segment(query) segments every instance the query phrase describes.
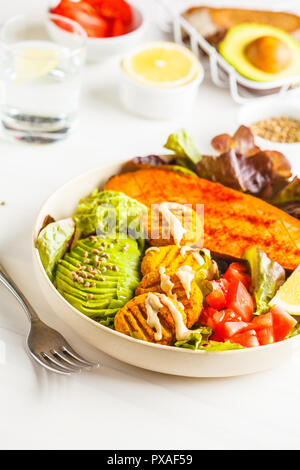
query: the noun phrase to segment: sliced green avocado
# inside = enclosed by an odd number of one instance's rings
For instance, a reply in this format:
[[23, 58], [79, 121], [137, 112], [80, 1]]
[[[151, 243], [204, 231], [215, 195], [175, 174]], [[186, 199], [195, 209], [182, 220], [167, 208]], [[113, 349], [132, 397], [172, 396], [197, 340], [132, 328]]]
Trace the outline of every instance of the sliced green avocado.
[[142, 249], [144, 246], [144, 232], [143, 223], [148, 210], [146, 206], [120, 192], [112, 191], [99, 191], [96, 188], [91, 194], [80, 200], [75, 215], [76, 224], [84, 237], [94, 233], [100, 234], [104, 233], [107, 236], [115, 237], [118, 232], [129, 236], [134, 239], [138, 240]]
[[[262, 82], [279, 80], [288, 77], [300, 75], [300, 43], [293, 38], [290, 34], [278, 28], [272, 26], [253, 23], [242, 23], [229, 29], [224, 39], [219, 46], [219, 51], [226, 61], [230, 63], [239, 73], [249, 79]], [[269, 73], [254, 66], [247, 56], [246, 51], [247, 46], [256, 40], [265, 37], [271, 37], [276, 38], [282, 42], [288, 48], [290, 55], [290, 63], [283, 69], [276, 73]]]
[[39, 234], [37, 239], [36, 246], [39, 252], [40, 258], [44, 268], [49, 278], [53, 281], [53, 274], [58, 261], [65, 253], [68, 247], [68, 243], [75, 233], [75, 224], [72, 218], [69, 218], [48, 224]]
[[94, 320], [106, 326], [113, 327], [115, 313], [131, 299], [140, 280], [140, 266], [141, 252], [136, 241], [130, 238], [104, 238], [93, 236], [79, 241], [74, 249], [64, 255], [57, 267], [55, 281], [55, 285], [64, 298], [78, 310]]

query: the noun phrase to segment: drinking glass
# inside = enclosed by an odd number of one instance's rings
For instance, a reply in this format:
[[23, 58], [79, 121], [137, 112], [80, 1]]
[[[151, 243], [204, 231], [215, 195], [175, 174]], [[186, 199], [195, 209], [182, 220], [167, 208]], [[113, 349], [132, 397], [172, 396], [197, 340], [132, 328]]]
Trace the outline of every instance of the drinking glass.
[[61, 16], [49, 13], [41, 16], [25, 15], [15, 17], [7, 21], [0, 30], [0, 75], [3, 86], [2, 95], [0, 102], [0, 118], [3, 130], [6, 135], [28, 142], [44, 143], [56, 141], [66, 137], [72, 128], [78, 112], [81, 78], [81, 74], [85, 58], [86, 33], [79, 24]]

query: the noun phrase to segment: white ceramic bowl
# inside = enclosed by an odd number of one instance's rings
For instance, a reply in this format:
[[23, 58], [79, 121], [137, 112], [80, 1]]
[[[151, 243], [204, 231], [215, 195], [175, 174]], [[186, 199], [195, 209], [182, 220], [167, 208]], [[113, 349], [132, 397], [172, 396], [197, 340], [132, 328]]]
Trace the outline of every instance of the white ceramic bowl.
[[32, 246], [33, 258], [37, 279], [43, 294], [55, 313], [85, 340], [92, 345], [117, 359], [139, 367], [159, 372], [177, 375], [195, 377], [221, 377], [242, 375], [272, 368], [278, 365], [290, 357], [294, 348], [300, 345], [300, 336], [270, 345], [246, 349], [218, 352], [197, 351], [153, 344], [134, 339], [101, 325], [90, 319], [70, 305], [58, 292], [48, 278], [41, 263], [38, 251], [35, 247], [35, 241], [46, 215], [50, 214], [56, 219], [64, 218], [73, 214], [77, 206], [79, 199], [87, 195], [96, 187], [102, 188], [109, 177], [120, 172], [123, 165], [119, 164], [112, 166], [93, 170], [67, 183], [52, 194], [43, 205], [34, 224]]
[[[295, 96], [294, 100], [265, 98], [261, 101], [252, 103], [242, 106], [238, 112], [238, 123], [249, 126], [255, 122], [272, 117], [277, 117], [286, 116], [300, 121], [300, 97]], [[255, 138], [256, 144], [263, 149], [276, 150], [283, 153], [289, 160], [295, 173], [299, 173], [300, 169], [300, 143], [283, 143], [275, 142], [256, 136]]]
[[[86, 45], [86, 56], [88, 61], [95, 62], [106, 60], [114, 56], [123, 54], [140, 42], [147, 26], [147, 22], [144, 14], [139, 6], [132, 0], [126, 0], [132, 6], [133, 12], [133, 20], [132, 31], [122, 36], [103, 38], [87, 38]], [[62, 37], [70, 34], [57, 26], [53, 25], [51, 32], [55, 40], [59, 41], [60, 37], [63, 41], [65, 39]], [[49, 10], [53, 6], [58, 3], [58, 0], [50, 3]]]

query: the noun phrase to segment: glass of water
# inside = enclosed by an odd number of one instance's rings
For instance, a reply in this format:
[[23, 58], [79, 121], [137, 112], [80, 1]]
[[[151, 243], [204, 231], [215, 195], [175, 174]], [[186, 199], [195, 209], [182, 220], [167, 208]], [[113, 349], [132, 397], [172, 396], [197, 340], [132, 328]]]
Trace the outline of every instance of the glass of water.
[[74, 124], [78, 110], [81, 79], [81, 74], [85, 58], [86, 33], [76, 22], [60, 16], [49, 13], [41, 16], [27, 15], [15, 17], [6, 22], [0, 30], [0, 84], [3, 88], [0, 98], [0, 118], [3, 130], [7, 136], [28, 142], [44, 143], [56, 141], [66, 137]]

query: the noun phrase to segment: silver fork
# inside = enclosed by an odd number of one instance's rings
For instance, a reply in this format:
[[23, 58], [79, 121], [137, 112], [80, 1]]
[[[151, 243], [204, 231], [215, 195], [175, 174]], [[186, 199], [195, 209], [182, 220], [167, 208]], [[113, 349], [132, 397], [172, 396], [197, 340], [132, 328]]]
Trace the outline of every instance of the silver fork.
[[6, 286], [19, 302], [22, 306], [26, 313], [30, 322], [30, 330], [27, 339], [27, 347], [30, 354], [38, 363], [50, 371], [66, 375], [98, 367], [99, 363], [93, 363], [86, 360], [76, 353], [62, 335], [42, 322], [33, 308], [11, 278], [0, 264], [0, 282]]

